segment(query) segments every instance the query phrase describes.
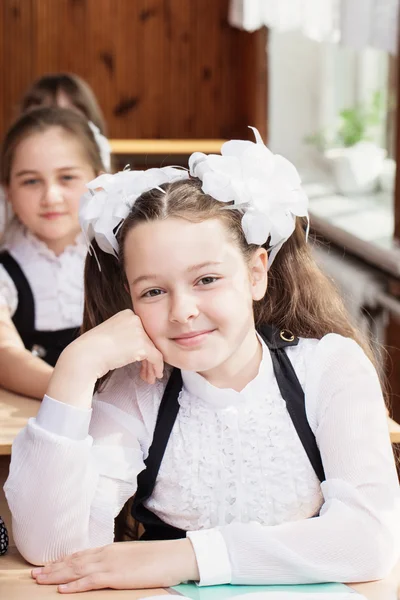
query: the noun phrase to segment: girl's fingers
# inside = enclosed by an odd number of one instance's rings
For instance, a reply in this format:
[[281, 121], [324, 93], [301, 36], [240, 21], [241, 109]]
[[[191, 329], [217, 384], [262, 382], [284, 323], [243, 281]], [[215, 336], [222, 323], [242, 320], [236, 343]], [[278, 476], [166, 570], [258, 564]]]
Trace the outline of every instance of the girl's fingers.
[[[156, 377], [160, 379], [163, 377], [164, 363], [163, 358], [160, 352], [155, 348], [153, 348], [146, 357], [141, 359], [141, 366], [140, 375], [141, 379], [145, 381], [150, 384], [155, 383]], [[144, 353], [140, 353], [139, 356], [143, 356]]]
[[141, 367], [140, 376], [142, 380], [149, 384], [151, 384], [155, 383], [155, 377], [153, 374], [152, 367], [148, 360], [144, 360], [143, 362], [142, 360]]
[[48, 564], [44, 567], [33, 569], [31, 573], [33, 578], [36, 579], [37, 583], [46, 584], [63, 583], [67, 581], [71, 581], [83, 576], [91, 573], [99, 569], [99, 564], [102, 560], [102, 548], [95, 549], [76, 553], [58, 561]]
[[154, 368], [154, 372], [156, 377], [160, 379], [163, 377], [164, 363], [163, 357], [161, 353], [154, 347], [153, 351], [151, 353], [148, 358], [149, 362], [151, 363]]
[[65, 584], [58, 586], [58, 592], [67, 594], [70, 593], [75, 593], [99, 589], [103, 589], [111, 586], [110, 578], [108, 574], [99, 572], [81, 578], [75, 581]]
[[141, 362], [140, 373], [140, 377], [143, 381], [147, 382], [147, 362], [148, 361], [144, 360]]
[[99, 570], [99, 563], [94, 563], [82, 564], [73, 566], [65, 565], [67, 564], [61, 565], [57, 569], [47, 573], [40, 574], [36, 576], [36, 581], [38, 584], [45, 585], [62, 584], [71, 582], [83, 577], [89, 576]]
[[154, 365], [150, 363], [149, 362], [148, 368], [149, 382], [150, 380], [153, 385], [155, 383], [157, 378]]

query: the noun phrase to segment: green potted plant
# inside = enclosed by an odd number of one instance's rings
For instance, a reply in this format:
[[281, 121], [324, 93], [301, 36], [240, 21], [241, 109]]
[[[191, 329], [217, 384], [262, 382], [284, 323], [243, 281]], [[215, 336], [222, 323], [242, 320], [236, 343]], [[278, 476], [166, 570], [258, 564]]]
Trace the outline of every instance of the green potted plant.
[[325, 130], [307, 138], [307, 142], [314, 144], [321, 150], [333, 174], [338, 191], [346, 195], [372, 192], [376, 190], [386, 155], [386, 151], [381, 145], [383, 125], [385, 121], [385, 107], [384, 96], [381, 91], [376, 91], [368, 103], [345, 109], [339, 113], [336, 125], [330, 130]]

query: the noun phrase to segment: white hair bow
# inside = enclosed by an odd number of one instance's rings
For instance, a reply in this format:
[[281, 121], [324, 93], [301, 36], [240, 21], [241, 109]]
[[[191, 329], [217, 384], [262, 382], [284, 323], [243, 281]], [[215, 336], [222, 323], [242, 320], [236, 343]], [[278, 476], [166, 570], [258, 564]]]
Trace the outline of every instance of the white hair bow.
[[99, 149], [100, 157], [104, 168], [108, 173], [111, 169], [111, 147], [109, 142], [107, 138], [101, 133], [99, 128], [91, 121], [88, 121], [88, 124], [91, 129], [97, 145]]
[[186, 170], [170, 167], [148, 169], [144, 171], [135, 171], [125, 170], [115, 174], [102, 174], [87, 184], [89, 191], [83, 195], [80, 202], [79, 217], [80, 224], [88, 245], [95, 239], [101, 250], [114, 256], [118, 256], [118, 244], [116, 236], [119, 227], [128, 215], [136, 200], [144, 193], [153, 189], [158, 188], [163, 184], [185, 179], [189, 176]]
[[280, 155], [275, 155], [265, 146], [257, 129], [252, 128], [255, 134], [256, 142], [237, 140], [228, 141], [221, 147], [221, 155], [207, 155], [197, 152], [191, 155], [189, 162], [190, 174], [202, 180], [202, 191], [223, 203], [234, 202], [227, 208], [243, 210], [242, 226], [248, 244], [264, 245], [270, 237], [269, 267], [271, 265], [277, 253], [283, 244], [291, 235], [295, 228], [296, 216], [308, 217], [308, 198], [302, 189], [299, 175], [293, 164]]
[[[206, 155], [195, 151], [189, 159], [190, 175], [202, 180], [202, 190], [218, 201], [229, 204], [225, 208], [243, 211], [242, 226], [248, 244], [264, 245], [270, 239], [269, 267], [284, 242], [293, 234], [297, 216], [308, 217], [308, 199], [301, 187], [301, 180], [295, 167], [282, 156], [275, 155], [265, 146], [257, 129], [253, 128], [257, 142], [234, 140], [222, 144], [221, 155]], [[114, 175], [103, 174], [87, 184], [89, 191], [81, 198], [80, 213], [80, 223], [89, 247], [94, 238], [102, 251], [118, 256], [117, 232], [119, 227], [127, 216], [139, 196], [166, 183], [188, 179], [188, 171], [172, 167], [165, 167], [139, 171], [125, 170]]]

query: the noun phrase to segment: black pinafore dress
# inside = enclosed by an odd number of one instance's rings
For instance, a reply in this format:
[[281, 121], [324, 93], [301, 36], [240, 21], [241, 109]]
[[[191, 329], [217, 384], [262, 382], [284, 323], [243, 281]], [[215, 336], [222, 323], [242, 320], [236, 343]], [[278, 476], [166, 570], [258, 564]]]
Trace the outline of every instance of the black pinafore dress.
[[14, 324], [26, 348], [52, 366], [55, 366], [59, 356], [66, 346], [74, 340], [79, 335], [79, 328], [70, 328], [53, 331], [39, 331], [35, 329], [35, 306], [33, 294], [28, 281], [22, 269], [17, 261], [6, 251], [0, 252], [0, 264], [2, 264], [13, 281], [18, 293], [18, 304], [17, 309], [12, 318]]
[[[172, 373], [168, 382], [160, 405], [153, 437], [148, 456], [145, 462], [146, 468], [138, 476], [138, 487], [132, 503], [131, 513], [136, 522], [140, 523], [145, 528], [141, 540], [154, 540], [177, 539], [186, 537], [186, 531], [177, 528], [165, 523], [155, 514], [148, 509], [144, 504], [151, 496], [154, 488], [159, 470], [179, 408], [178, 398], [182, 387], [182, 377], [179, 369], [173, 369]], [[270, 351], [275, 376], [281, 393], [294, 426], [318, 479], [322, 482], [325, 478], [324, 470], [319, 450], [313, 433], [309, 425], [306, 414], [304, 392], [286, 352], [285, 348], [298, 345], [299, 340], [286, 331], [280, 331], [268, 324], [259, 328], [259, 333]]]

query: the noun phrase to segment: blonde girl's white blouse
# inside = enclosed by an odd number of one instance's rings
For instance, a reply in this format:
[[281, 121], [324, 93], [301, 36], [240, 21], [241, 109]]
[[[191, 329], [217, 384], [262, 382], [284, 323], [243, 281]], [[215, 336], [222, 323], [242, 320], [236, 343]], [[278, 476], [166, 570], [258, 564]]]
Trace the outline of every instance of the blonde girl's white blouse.
[[[307, 416], [321, 453], [327, 479], [320, 486], [291, 422], [274, 377], [269, 350], [263, 346], [263, 358], [258, 375], [242, 392], [215, 388], [196, 373], [183, 372], [183, 388], [179, 398], [180, 408], [148, 507], [167, 522], [187, 530], [197, 558], [202, 585], [226, 583], [249, 584], [303, 583], [325, 581], [363, 581], [384, 577], [398, 560], [400, 536], [399, 489], [380, 386], [372, 365], [355, 342], [332, 333], [319, 341], [302, 339], [298, 346], [286, 350], [305, 391]], [[140, 381], [136, 365], [115, 371], [103, 392], [96, 395], [92, 410], [82, 410], [45, 397], [36, 420], [32, 418], [13, 444], [10, 475], [4, 488], [13, 517], [13, 534], [19, 549], [29, 562], [43, 564], [80, 549], [112, 543], [115, 519], [124, 503], [135, 493], [137, 476], [142, 469], [151, 443], [157, 415], [166, 380], [152, 386]]]
[[[67, 247], [62, 254], [58, 256], [30, 232], [20, 224], [14, 223], [5, 243], [0, 250], [7, 250], [18, 263], [25, 274], [33, 294], [35, 305], [35, 328], [40, 331], [54, 331], [81, 326], [83, 317], [84, 263], [87, 252], [87, 248], [82, 235], [78, 236], [75, 243]], [[7, 306], [12, 317], [18, 307], [18, 294], [14, 283], [4, 267], [0, 264], [0, 306]]]

